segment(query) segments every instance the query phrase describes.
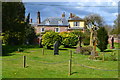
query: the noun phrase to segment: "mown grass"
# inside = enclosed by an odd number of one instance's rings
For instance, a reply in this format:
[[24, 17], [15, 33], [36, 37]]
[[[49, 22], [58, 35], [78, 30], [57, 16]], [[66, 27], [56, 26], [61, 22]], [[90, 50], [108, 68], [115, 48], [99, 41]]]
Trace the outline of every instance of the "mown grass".
[[[6, 56], [2, 56], [2, 78], [117, 78], [118, 76], [118, 71], [103, 71], [106, 70], [117, 70], [118, 68], [118, 61], [110, 61], [92, 60], [88, 59], [89, 55], [85, 55], [75, 54], [72, 55], [72, 75], [68, 75], [68, 71], [69, 67], [68, 66], [69, 62], [68, 62], [70, 57], [69, 52], [69, 50], [75, 51], [75, 48], [63, 48], [63, 46], [61, 46], [59, 52], [60, 52], [59, 55], [53, 55], [53, 50], [45, 49], [44, 48], [45, 53], [46, 54], [42, 55], [42, 48], [27, 48], [22, 52], [16, 52], [9, 53], [12, 55]], [[25, 68], [23, 68], [23, 55], [27, 56], [27, 67]], [[80, 66], [81, 64], [84, 65], [88, 66], [96, 69], [91, 69], [86, 67]], [[107, 51], [104, 53], [108, 54], [112, 52]], [[112, 51], [117, 53], [117, 51], [116, 50], [112, 50]], [[102, 70], [95, 70], [97, 69], [104, 69]], [[58, 64], [55, 64], [56, 62]], [[110, 50], [112, 49], [107, 49]], [[52, 64], [53, 62], [54, 64]]]

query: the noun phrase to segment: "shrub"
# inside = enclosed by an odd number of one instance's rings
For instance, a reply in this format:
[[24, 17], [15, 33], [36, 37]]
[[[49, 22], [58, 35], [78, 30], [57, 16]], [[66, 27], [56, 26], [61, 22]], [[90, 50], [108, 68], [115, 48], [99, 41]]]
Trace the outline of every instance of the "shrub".
[[87, 31], [85, 31], [83, 41], [84, 45], [89, 45], [90, 43], [90, 33]]
[[11, 32], [7, 31], [9, 32], [5, 32], [3, 39], [2, 39], [4, 44], [9, 45], [18, 45], [23, 44], [24, 40], [23, 36], [22, 38], [22, 33], [18, 32]]
[[81, 47], [80, 49], [79, 45], [76, 50], [76, 53], [79, 53], [85, 55], [90, 55], [93, 48], [91, 47], [93, 46]]
[[55, 41], [57, 41], [61, 42], [61, 38], [59, 34], [55, 32], [51, 31], [50, 32], [46, 32], [42, 37], [42, 45], [48, 47], [46, 48], [51, 48], [52, 45], [53, 47], [53, 43], [54, 45]]
[[85, 36], [85, 38], [83, 40], [84, 45], [89, 45], [90, 43], [90, 37], [89, 36]]
[[65, 46], [63, 47], [69, 47], [76, 46], [78, 41], [78, 39], [76, 35], [72, 33], [65, 32], [61, 32], [60, 35], [62, 37], [62, 41], [61, 44]]
[[100, 28], [97, 32], [98, 43], [97, 47], [98, 45], [98, 47], [101, 51], [102, 53], [106, 48], [107, 50], [108, 39], [108, 35], [106, 29], [104, 27], [100, 27]]

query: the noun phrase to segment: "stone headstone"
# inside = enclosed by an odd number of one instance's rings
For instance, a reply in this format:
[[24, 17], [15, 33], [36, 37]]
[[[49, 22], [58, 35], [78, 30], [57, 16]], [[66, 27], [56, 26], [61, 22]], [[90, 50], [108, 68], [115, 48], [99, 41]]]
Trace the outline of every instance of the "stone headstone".
[[114, 49], [114, 37], [112, 37], [111, 40], [111, 47], [109, 48]]
[[78, 43], [81, 48], [82, 46], [81, 45], [82, 41], [82, 37], [80, 36], [78, 36]]
[[59, 41], [56, 41], [54, 44], [54, 55], [59, 55]]

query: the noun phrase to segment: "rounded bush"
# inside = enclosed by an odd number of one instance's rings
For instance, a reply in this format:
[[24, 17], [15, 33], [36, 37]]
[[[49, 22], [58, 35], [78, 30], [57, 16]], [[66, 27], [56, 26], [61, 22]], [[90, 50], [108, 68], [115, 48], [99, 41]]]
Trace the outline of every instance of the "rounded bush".
[[57, 32], [49, 31], [51, 32], [46, 32], [42, 37], [42, 45], [48, 47], [46, 48], [51, 48], [52, 45], [53, 47], [53, 43], [54, 45], [55, 41], [57, 41], [61, 42], [61, 38], [59, 34]]
[[78, 41], [78, 38], [75, 34], [66, 32], [61, 32], [60, 35], [62, 37], [62, 41], [61, 44], [65, 46], [63, 47], [69, 47], [76, 46]]

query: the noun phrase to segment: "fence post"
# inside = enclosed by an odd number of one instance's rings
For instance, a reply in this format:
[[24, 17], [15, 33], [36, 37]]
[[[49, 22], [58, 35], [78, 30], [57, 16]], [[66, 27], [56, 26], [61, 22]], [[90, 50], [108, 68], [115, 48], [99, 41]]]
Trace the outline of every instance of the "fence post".
[[103, 62], [105, 59], [105, 55], [103, 51]]
[[25, 69], [26, 65], [26, 56], [23, 56], [23, 66]]
[[72, 63], [72, 50], [70, 50], [70, 55], [69, 66], [69, 73], [67, 74], [71, 75]]
[[42, 50], [42, 55], [44, 55], [44, 47]]

